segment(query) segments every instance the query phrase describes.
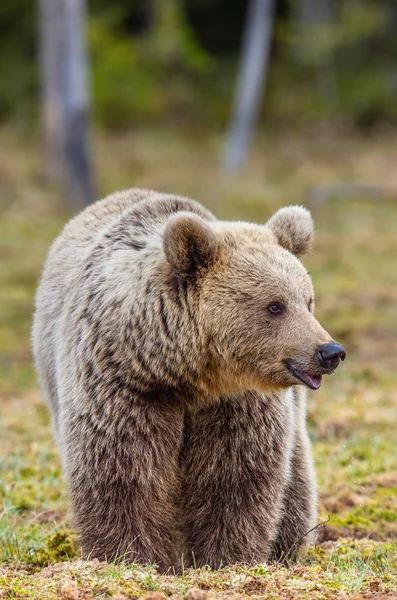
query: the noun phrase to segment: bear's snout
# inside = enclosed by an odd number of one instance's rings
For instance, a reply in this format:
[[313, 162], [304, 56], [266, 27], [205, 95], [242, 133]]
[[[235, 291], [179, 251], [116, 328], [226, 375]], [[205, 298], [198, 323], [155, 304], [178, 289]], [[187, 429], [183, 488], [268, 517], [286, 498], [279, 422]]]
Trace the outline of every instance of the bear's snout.
[[339, 344], [334, 341], [332, 341], [318, 347], [316, 354], [316, 359], [321, 367], [327, 370], [333, 370], [337, 368], [340, 361], [345, 359], [346, 355], [346, 351], [344, 350], [343, 346]]

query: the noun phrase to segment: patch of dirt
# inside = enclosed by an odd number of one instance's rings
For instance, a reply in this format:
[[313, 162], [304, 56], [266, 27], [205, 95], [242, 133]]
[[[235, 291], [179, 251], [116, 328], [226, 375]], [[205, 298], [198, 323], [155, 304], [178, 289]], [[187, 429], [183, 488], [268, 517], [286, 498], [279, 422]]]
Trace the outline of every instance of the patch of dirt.
[[102, 562], [97, 559], [92, 559], [91, 561], [87, 561], [80, 559], [70, 561], [61, 561], [45, 567], [35, 574], [34, 577], [43, 578], [52, 578], [65, 572], [70, 571], [77, 573], [81, 571], [96, 572], [108, 568], [108, 563], [103, 561]]
[[[374, 476], [374, 480], [373, 485], [376, 487], [392, 487], [397, 486], [397, 472], [389, 472], [387, 473], [382, 473]], [[368, 488], [368, 486], [365, 487]]]
[[185, 600], [208, 600], [209, 596], [206, 592], [200, 589], [196, 588], [190, 588], [192, 589], [188, 590], [184, 597]]
[[51, 523], [58, 523], [64, 521], [65, 517], [65, 513], [61, 511], [53, 510], [44, 510], [46, 511], [37, 512], [33, 513], [32, 517], [34, 518], [35, 522], [40, 524]]
[[267, 586], [267, 582], [263, 578], [254, 576], [252, 577], [248, 577], [244, 583], [241, 587], [241, 591], [249, 595], [258, 594], [262, 594], [266, 592]]
[[370, 591], [368, 592], [364, 592], [360, 594], [352, 596], [345, 595], [340, 598], [343, 600], [397, 600], [397, 595], [393, 592], [385, 591], [381, 591], [378, 593], [374, 593]]
[[213, 588], [213, 585], [207, 581], [200, 581], [198, 584], [198, 585], [200, 589], [205, 591], [209, 590]]
[[329, 541], [335, 542], [341, 538], [359, 539], [367, 539], [377, 541], [381, 541], [385, 538], [373, 531], [367, 531], [356, 528], [338, 527], [327, 525], [318, 530], [318, 535], [317, 540], [319, 544]]
[[[363, 494], [358, 493], [354, 492], [346, 491], [345, 492], [327, 499], [323, 499], [322, 503], [326, 511], [330, 513], [338, 513], [342, 512], [345, 508], [353, 508], [361, 505], [363, 501]], [[368, 497], [368, 489], [366, 487], [365, 496]]]
[[352, 424], [345, 420], [337, 420], [327, 421], [323, 423], [319, 423], [317, 427], [316, 436], [319, 441], [325, 441], [337, 439], [347, 439], [351, 436], [352, 430]]
[[378, 489], [392, 488], [397, 486], [397, 473], [393, 471], [392, 472], [382, 473], [373, 476], [370, 481], [366, 481], [363, 486], [355, 485], [350, 489], [346, 489], [346, 485], [344, 482], [339, 488], [334, 489], [334, 493], [330, 496], [327, 492], [323, 492], [320, 496], [321, 504], [328, 513], [338, 514], [350, 509], [363, 505], [372, 500]]
[[67, 580], [60, 583], [57, 596], [58, 596], [59, 600], [93, 600], [94, 596], [91, 590], [86, 586], [78, 586], [76, 582], [72, 580]]
[[57, 575], [63, 572], [70, 567], [68, 562], [59, 562], [52, 565], [42, 568], [40, 572], [37, 573], [33, 576], [43, 578], [52, 578]]

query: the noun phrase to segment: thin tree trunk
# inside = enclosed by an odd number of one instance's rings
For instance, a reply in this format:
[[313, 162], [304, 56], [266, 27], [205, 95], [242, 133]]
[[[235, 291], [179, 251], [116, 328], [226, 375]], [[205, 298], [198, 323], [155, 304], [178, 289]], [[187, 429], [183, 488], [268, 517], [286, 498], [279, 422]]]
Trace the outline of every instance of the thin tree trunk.
[[61, 181], [66, 202], [72, 209], [79, 210], [93, 200], [92, 180], [88, 134], [88, 101], [86, 83], [86, 60], [84, 38], [85, 0], [40, 0], [40, 21], [41, 37], [40, 52], [42, 75], [44, 136], [45, 140], [47, 172], [52, 178]]
[[40, 33], [39, 37], [40, 49], [39, 53], [42, 83], [42, 108], [45, 160], [45, 173], [51, 179], [61, 181], [63, 170], [63, 150], [62, 133], [63, 129], [62, 66], [64, 51], [62, 42], [63, 38], [63, 8], [61, 0], [40, 0], [40, 16], [39, 27]]
[[84, 40], [85, 6], [85, 0], [63, 0], [65, 4], [65, 76], [64, 101], [65, 185], [67, 197], [70, 205], [78, 209], [90, 203], [93, 199], [92, 178], [88, 134], [88, 98], [86, 80], [87, 63]]
[[274, 0], [250, 0], [248, 8], [239, 69], [236, 84], [234, 104], [226, 145], [223, 166], [224, 170], [228, 173], [235, 173], [240, 169], [245, 161], [259, 113], [260, 105], [265, 86], [269, 60], [274, 18]]

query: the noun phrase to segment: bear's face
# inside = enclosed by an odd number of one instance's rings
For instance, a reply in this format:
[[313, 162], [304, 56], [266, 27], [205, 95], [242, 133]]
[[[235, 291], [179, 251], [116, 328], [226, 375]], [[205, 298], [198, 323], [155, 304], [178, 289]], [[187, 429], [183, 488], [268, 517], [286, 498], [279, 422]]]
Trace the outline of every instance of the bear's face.
[[309, 249], [313, 235], [313, 223], [309, 212], [301, 207], [289, 207], [279, 210], [265, 226], [242, 223], [208, 222], [188, 213], [181, 213], [171, 218], [165, 233], [164, 245], [166, 255], [173, 268], [175, 276], [184, 279], [186, 284], [194, 287], [199, 292], [199, 317], [201, 326], [205, 330], [212, 355], [226, 390], [251, 387], [258, 387], [265, 390], [286, 387], [302, 383], [313, 389], [320, 387], [323, 374], [332, 372], [345, 356], [343, 348], [335, 343], [314, 317], [314, 293], [309, 275], [298, 258]]

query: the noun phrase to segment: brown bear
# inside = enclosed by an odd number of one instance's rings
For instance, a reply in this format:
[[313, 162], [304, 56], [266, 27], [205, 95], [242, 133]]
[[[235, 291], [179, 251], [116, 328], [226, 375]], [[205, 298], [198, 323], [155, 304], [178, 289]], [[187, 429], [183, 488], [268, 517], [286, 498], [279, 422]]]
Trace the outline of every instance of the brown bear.
[[281, 209], [264, 225], [219, 221], [197, 202], [186, 198], [142, 190], [119, 192], [93, 205], [69, 222], [50, 250], [38, 291], [33, 330], [34, 355], [43, 390], [52, 410], [53, 422], [69, 487], [74, 525], [79, 530], [84, 554], [98, 559], [136, 561], [165, 569], [178, 564], [218, 567], [233, 563], [251, 563], [292, 558], [301, 546], [312, 541], [317, 517], [315, 478], [305, 420], [305, 387], [318, 389], [323, 374], [332, 373], [346, 354], [314, 318], [314, 296], [310, 277], [298, 258], [309, 249], [314, 230], [309, 211], [296, 205]]

